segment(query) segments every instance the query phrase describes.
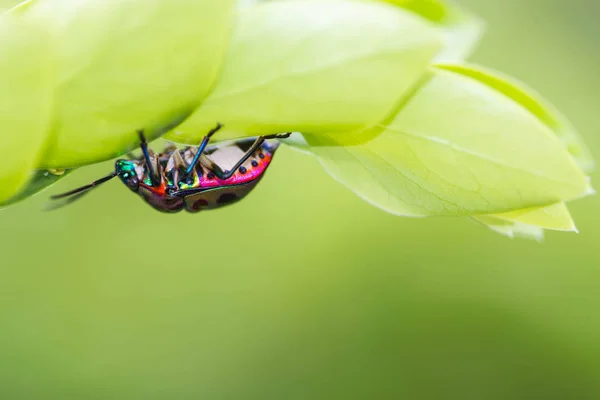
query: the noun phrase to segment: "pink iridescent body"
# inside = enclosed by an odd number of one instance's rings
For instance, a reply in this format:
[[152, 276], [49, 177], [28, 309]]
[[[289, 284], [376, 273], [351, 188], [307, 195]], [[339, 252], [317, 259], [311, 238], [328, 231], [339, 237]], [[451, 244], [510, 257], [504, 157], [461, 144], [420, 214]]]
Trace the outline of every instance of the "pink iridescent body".
[[195, 155], [194, 148], [175, 150], [151, 157], [158, 167], [160, 182], [153, 185], [149, 175], [149, 171], [144, 160], [132, 161], [139, 185], [135, 191], [149, 204], [154, 208], [160, 211], [173, 213], [183, 210], [194, 213], [203, 210], [219, 208], [237, 202], [246, 196], [258, 183], [264, 175], [272, 160], [274, 153], [278, 146], [278, 142], [265, 142], [229, 177], [225, 179], [219, 178], [215, 169], [225, 171], [233, 166], [240, 155], [245, 153], [254, 141], [254, 139], [238, 141], [224, 146], [209, 149], [189, 176], [183, 178], [183, 172]]
[[217, 177], [209, 179], [205, 173], [200, 179], [199, 187], [204, 188], [211, 188], [244, 184], [256, 179], [260, 179], [270, 164], [272, 158], [271, 154], [265, 151], [265, 155], [264, 159], [257, 159], [258, 165], [255, 167], [250, 166], [245, 174], [241, 174], [238, 170], [233, 176], [226, 180], [222, 180]]

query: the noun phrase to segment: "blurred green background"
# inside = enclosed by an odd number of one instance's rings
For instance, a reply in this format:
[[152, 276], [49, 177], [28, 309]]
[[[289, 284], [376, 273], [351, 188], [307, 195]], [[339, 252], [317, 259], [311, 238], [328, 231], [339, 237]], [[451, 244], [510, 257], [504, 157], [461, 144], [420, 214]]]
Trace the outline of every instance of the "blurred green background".
[[[72, 206], [55, 213], [40, 213], [48, 193], [0, 212], [0, 399], [212, 399], [600, 399], [600, 204], [597, 196], [570, 204], [581, 234], [550, 233], [545, 243], [506, 239], [464, 219], [407, 219], [391, 216], [363, 202], [330, 178], [314, 159], [285, 148], [280, 150], [266, 178], [249, 198], [233, 207], [197, 215], [162, 215], [147, 207], [116, 180]], [[460, 2], [488, 21], [488, 32], [473, 60], [516, 76], [541, 92], [570, 117], [600, 160], [600, 47], [600, 4], [591, 0], [464, 0]], [[113, 167], [108, 163], [78, 171], [51, 190], [58, 193], [104, 175]]]

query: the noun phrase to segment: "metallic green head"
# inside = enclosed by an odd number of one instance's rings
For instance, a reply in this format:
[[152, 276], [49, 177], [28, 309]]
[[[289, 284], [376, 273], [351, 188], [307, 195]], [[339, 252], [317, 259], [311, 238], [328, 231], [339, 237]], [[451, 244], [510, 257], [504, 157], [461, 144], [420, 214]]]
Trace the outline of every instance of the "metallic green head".
[[115, 164], [115, 170], [121, 181], [133, 191], [137, 191], [139, 187], [139, 181], [136, 170], [136, 163], [131, 161], [125, 160], [117, 160]]

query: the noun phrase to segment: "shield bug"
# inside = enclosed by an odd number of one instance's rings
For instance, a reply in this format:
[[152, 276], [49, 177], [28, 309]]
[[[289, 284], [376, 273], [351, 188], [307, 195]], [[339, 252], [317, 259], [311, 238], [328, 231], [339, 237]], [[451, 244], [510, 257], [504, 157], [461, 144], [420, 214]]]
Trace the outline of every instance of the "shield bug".
[[289, 137], [290, 133], [238, 140], [224, 145], [208, 146], [211, 138], [223, 126], [219, 124], [206, 135], [199, 146], [180, 149], [172, 147], [159, 154], [153, 153], [148, 147], [143, 131], [138, 131], [142, 158], [116, 160], [114, 172], [92, 183], [59, 195], [52, 196], [51, 200], [63, 200], [55, 208], [63, 206], [80, 198], [94, 188], [118, 176], [128, 188], [142, 197], [146, 202], [159, 211], [172, 213], [184, 210], [194, 213], [202, 210], [218, 208], [237, 202], [249, 194], [265, 174], [279, 145], [278, 141], [267, 141], [271, 139], [283, 139]]

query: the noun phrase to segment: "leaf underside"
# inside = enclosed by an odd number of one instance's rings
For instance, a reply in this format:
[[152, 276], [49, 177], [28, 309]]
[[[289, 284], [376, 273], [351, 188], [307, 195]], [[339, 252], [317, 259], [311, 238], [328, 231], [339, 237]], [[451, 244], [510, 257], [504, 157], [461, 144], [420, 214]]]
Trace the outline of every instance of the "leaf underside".
[[379, 127], [381, 133], [374, 139], [359, 146], [345, 146], [339, 135], [306, 135], [306, 139], [326, 169], [337, 179], [367, 201], [395, 214], [409, 216], [494, 214], [520, 209], [547, 205], [584, 196], [590, 191], [586, 178], [551, 130], [519, 103], [472, 77], [443, 69], [433, 68], [429, 79], [388, 122]]

